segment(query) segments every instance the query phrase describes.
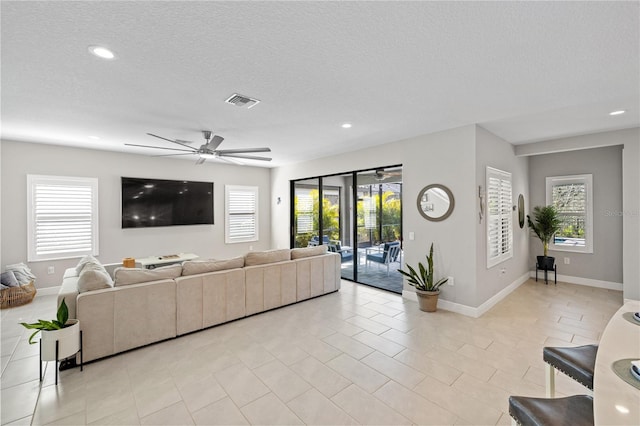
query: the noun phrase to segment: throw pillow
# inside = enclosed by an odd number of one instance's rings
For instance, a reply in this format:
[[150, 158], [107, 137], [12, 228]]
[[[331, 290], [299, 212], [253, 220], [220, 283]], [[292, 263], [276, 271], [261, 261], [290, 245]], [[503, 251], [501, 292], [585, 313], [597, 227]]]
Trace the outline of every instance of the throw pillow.
[[13, 271], [6, 271], [0, 275], [0, 280], [1, 284], [5, 287], [17, 287], [20, 285]]
[[35, 275], [31, 271], [26, 264], [22, 263], [7, 265], [5, 269], [8, 271], [12, 271], [15, 275], [15, 277], [20, 285], [25, 285], [36, 279]]
[[177, 264], [151, 269], [129, 268], [120, 267], [115, 269], [114, 274], [115, 287], [166, 279], [173, 279], [179, 277], [182, 272], [182, 265]]
[[291, 250], [291, 260], [302, 258], [316, 256], [325, 254], [327, 251], [327, 245], [321, 245], [313, 247], [297, 248]]
[[91, 255], [86, 255], [80, 260], [76, 267], [76, 272], [78, 277], [86, 264], [91, 263], [96, 264], [100, 264], [100, 263], [96, 258]]
[[234, 258], [222, 260], [213, 260], [185, 261], [182, 265], [182, 275], [185, 276], [205, 273], [238, 268], [243, 268], [245, 260], [243, 256]]
[[291, 249], [277, 249], [275, 250], [271, 250], [259, 252], [250, 252], [245, 255], [245, 266], [252, 266], [272, 263], [291, 260]]
[[80, 273], [77, 284], [79, 293], [114, 287], [113, 286], [113, 281], [103, 266], [92, 263], [86, 263]]

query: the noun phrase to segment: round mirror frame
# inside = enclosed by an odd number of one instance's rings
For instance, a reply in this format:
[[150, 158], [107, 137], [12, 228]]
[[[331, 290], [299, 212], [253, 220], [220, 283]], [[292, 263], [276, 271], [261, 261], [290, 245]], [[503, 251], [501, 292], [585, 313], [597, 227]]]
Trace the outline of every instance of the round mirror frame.
[[[442, 221], [448, 218], [451, 214], [454, 208], [455, 204], [455, 200], [453, 194], [449, 188], [443, 185], [439, 184], [432, 184], [423, 188], [419, 193], [417, 199], [417, 208], [420, 214], [426, 219], [430, 221]], [[438, 217], [429, 216], [422, 208], [421, 201], [425, 193], [429, 190], [434, 188], [441, 189], [446, 193], [449, 199], [449, 206], [446, 212], [442, 215]]]

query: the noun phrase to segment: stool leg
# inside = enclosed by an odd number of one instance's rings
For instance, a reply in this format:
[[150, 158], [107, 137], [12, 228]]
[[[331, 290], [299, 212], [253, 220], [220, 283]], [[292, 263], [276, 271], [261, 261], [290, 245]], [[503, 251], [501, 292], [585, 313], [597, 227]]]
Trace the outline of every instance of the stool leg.
[[548, 398], [553, 398], [555, 395], [555, 369], [549, 364], [545, 364], [545, 374], [546, 378], [545, 382], [546, 396]]

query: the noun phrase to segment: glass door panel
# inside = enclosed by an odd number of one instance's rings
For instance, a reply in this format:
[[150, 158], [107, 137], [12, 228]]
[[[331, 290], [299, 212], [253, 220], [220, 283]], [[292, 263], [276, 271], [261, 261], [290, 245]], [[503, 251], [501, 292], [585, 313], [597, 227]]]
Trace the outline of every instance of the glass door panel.
[[306, 247], [320, 244], [319, 234], [319, 179], [309, 179], [295, 182], [293, 190], [294, 194], [293, 219], [293, 247]]

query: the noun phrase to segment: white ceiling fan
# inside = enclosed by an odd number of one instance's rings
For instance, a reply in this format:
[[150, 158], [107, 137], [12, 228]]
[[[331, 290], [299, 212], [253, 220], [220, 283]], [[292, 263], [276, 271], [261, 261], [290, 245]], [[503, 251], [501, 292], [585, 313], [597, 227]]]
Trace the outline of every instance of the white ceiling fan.
[[265, 161], [271, 161], [273, 158], [250, 155], [246, 155], [252, 153], [267, 152], [271, 152], [271, 149], [266, 147], [260, 148], [232, 149], [218, 150], [218, 146], [223, 142], [224, 138], [218, 135], [212, 135], [212, 131], [204, 130], [202, 132], [206, 142], [198, 148], [187, 145], [193, 142], [176, 139], [174, 140], [153, 134], [147, 133], [150, 136], [180, 145], [184, 148], [173, 148], [156, 146], [133, 144], [128, 143], [124, 145], [167, 150], [176, 151], [181, 151], [181, 153], [156, 155], [160, 156], [199, 155], [196, 165], [204, 163], [208, 159], [216, 159], [234, 163], [233, 159], [243, 159]]

